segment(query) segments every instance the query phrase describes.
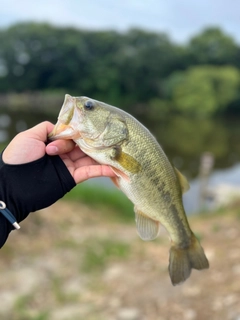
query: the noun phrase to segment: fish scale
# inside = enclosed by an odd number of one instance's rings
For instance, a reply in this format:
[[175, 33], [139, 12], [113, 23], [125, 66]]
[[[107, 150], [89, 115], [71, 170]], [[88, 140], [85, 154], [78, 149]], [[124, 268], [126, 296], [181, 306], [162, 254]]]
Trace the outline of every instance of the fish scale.
[[[177, 179], [173, 169], [167, 160], [163, 151], [153, 136], [149, 135], [146, 136], [145, 128], [136, 121], [126, 119], [126, 123], [129, 130], [129, 139], [131, 142], [121, 148], [127, 153], [131, 153], [137, 161], [141, 163], [142, 169], [140, 180], [138, 176], [130, 174], [132, 182], [131, 184], [123, 182], [122, 189], [126, 190], [125, 192], [134, 203], [137, 202], [144, 212], [149, 215], [154, 219], [158, 218], [160, 210], [167, 211], [174, 198], [170, 196], [170, 192], [165, 191], [166, 185], [166, 179], [171, 183], [173, 180], [173, 185], [172, 187], [177, 189], [176, 180]], [[148, 181], [148, 188], [146, 188], [146, 181]], [[176, 190], [176, 195], [178, 194], [180, 190]], [[165, 165], [160, 164], [165, 161]], [[148, 130], [146, 134], [150, 134]], [[179, 203], [180, 207], [183, 204]], [[138, 134], [131, 134], [136, 132]], [[167, 193], [169, 196], [165, 197]]]
[[163, 150], [149, 130], [145, 127], [131, 115], [120, 109], [102, 102], [86, 97], [72, 97], [66, 94], [64, 103], [58, 117], [58, 121], [49, 137], [51, 140], [58, 139], [73, 139], [83, 151], [99, 163], [111, 166], [116, 175], [113, 181], [126, 195], [134, 204], [135, 217], [138, 234], [144, 241], [153, 240], [158, 236], [160, 223], [165, 227], [171, 237], [171, 245], [169, 259], [169, 273], [173, 286], [182, 283], [189, 277], [192, 269], [202, 270], [209, 267], [209, 263], [199, 242], [190, 228], [184, 209], [182, 201], [182, 193], [188, 190], [189, 186], [185, 178], [177, 169], [172, 166]]

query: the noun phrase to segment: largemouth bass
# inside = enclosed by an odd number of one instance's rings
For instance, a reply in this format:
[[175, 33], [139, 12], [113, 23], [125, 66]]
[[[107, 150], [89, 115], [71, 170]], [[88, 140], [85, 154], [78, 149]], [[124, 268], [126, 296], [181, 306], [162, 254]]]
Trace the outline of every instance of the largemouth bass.
[[87, 97], [73, 97], [66, 94], [64, 103], [58, 117], [58, 121], [49, 137], [51, 140], [62, 139], [73, 139], [82, 151], [101, 164], [109, 165], [117, 176], [111, 179], [126, 195], [134, 205], [135, 217], [138, 234], [144, 241], [153, 240], [158, 236], [160, 223], [165, 227], [171, 238], [171, 246], [169, 258], [169, 273], [173, 286], [182, 283], [189, 277], [192, 269], [202, 270], [209, 267], [209, 263], [199, 242], [191, 230], [185, 213], [182, 201], [182, 195], [189, 187], [187, 180], [177, 169], [172, 166], [161, 147], [148, 129], [129, 114], [122, 110], [99, 101], [94, 100]]

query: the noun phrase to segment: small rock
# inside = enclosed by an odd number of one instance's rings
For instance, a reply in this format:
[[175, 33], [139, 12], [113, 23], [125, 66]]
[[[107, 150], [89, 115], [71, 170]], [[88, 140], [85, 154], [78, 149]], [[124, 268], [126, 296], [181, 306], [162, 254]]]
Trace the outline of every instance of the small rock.
[[236, 295], [232, 294], [231, 295], [227, 295], [224, 299], [223, 301], [224, 305], [229, 306], [230, 306], [237, 302], [239, 299]]
[[6, 312], [11, 310], [14, 306], [14, 304], [17, 298], [16, 293], [15, 295], [13, 290], [13, 293], [10, 289], [9, 291], [4, 290], [4, 291], [0, 293], [1, 308], [1, 312]]
[[119, 298], [115, 297], [113, 297], [113, 298], [109, 300], [109, 305], [111, 308], [115, 308], [115, 309], [120, 307], [121, 303], [121, 300]]
[[218, 283], [224, 283], [225, 280], [226, 282], [226, 274], [225, 274], [222, 272], [216, 272], [211, 275], [212, 280]]
[[217, 311], [221, 311], [223, 309], [223, 305], [222, 300], [223, 299], [217, 298], [213, 301], [212, 306], [212, 310], [216, 312]]
[[117, 318], [119, 320], [139, 320], [140, 318], [140, 311], [138, 309], [132, 308], [121, 308], [119, 312]]
[[228, 319], [235, 320], [240, 320], [240, 313], [235, 311], [235, 310], [230, 309], [228, 312]]
[[240, 258], [240, 252], [238, 248], [236, 249], [234, 249], [230, 250], [229, 254], [229, 258], [232, 259], [236, 259]]
[[89, 307], [87, 306], [80, 306], [76, 304], [77, 305], [67, 305], [63, 307], [56, 308], [51, 314], [51, 320], [61, 320], [74, 319], [78, 319], [84, 316], [86, 320], [87, 313], [88, 315], [89, 313]]
[[182, 317], [186, 320], [192, 320], [196, 319], [197, 314], [195, 310], [191, 309], [186, 310], [184, 313], [184, 317]]
[[124, 271], [122, 266], [118, 265], [113, 265], [115, 266], [112, 266], [105, 271], [104, 278], [105, 281], [111, 281], [119, 277]]
[[216, 251], [212, 248], [206, 248], [205, 251], [205, 253], [209, 260], [214, 260], [216, 256]]
[[237, 275], [239, 275], [240, 273], [240, 264], [236, 265], [235, 264], [232, 268], [232, 272]]
[[238, 229], [234, 228], [231, 228], [227, 230], [226, 231], [225, 233], [226, 235], [229, 239], [236, 239], [238, 236]]
[[185, 296], [192, 297], [199, 295], [201, 292], [201, 288], [197, 286], [190, 286], [192, 287], [187, 287], [183, 288], [183, 293]]

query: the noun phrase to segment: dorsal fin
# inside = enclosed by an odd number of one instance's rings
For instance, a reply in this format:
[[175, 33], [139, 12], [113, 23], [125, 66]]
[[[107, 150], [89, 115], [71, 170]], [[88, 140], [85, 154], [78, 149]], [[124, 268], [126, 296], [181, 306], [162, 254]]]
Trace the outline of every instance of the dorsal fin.
[[189, 190], [190, 188], [190, 186], [186, 178], [178, 169], [174, 167], [174, 169], [178, 178], [178, 180], [179, 180], [182, 191], [182, 195], [183, 194]]

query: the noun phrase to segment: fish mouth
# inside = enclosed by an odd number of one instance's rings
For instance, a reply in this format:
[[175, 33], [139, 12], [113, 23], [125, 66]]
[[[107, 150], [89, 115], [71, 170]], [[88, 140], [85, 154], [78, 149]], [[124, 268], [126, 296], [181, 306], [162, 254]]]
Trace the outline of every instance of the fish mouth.
[[59, 139], [63, 139], [65, 140], [70, 139], [74, 139], [78, 137], [80, 137], [80, 133], [78, 133], [69, 125], [64, 124], [59, 121], [58, 121], [56, 125], [54, 127], [53, 131], [48, 135], [48, 139], [51, 141], [53, 141]]
[[76, 113], [75, 111], [76, 103], [75, 98], [67, 94], [66, 93], [64, 102], [59, 114], [58, 120], [53, 130], [49, 133], [48, 138], [51, 142], [52, 141], [59, 139], [65, 139], [63, 140], [72, 139], [76, 139], [80, 137], [80, 133], [78, 130], [74, 129], [75, 125], [74, 124], [74, 118], [78, 118]]

